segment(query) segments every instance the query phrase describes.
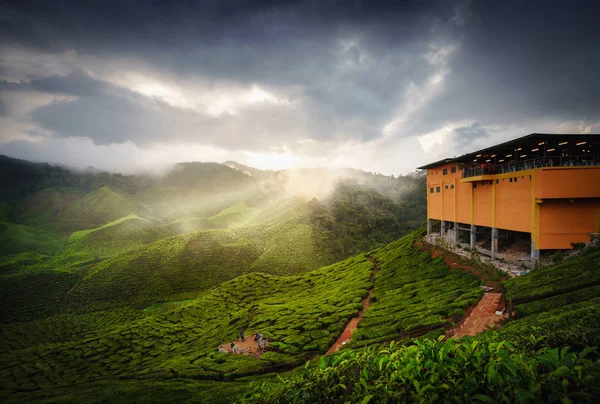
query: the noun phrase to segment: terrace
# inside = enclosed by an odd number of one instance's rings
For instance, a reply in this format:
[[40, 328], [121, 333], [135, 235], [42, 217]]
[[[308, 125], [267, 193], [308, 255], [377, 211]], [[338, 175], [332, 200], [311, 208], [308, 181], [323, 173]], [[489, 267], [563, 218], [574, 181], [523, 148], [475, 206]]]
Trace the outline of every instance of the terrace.
[[549, 155], [545, 157], [539, 157], [531, 159], [518, 161], [512, 161], [508, 163], [496, 165], [491, 163], [477, 165], [470, 168], [463, 168], [462, 173], [462, 178], [467, 178], [486, 175], [501, 174], [541, 168], [564, 167], [593, 167], [600, 166], [600, 155], [563, 156], [559, 155]]
[[458, 164], [458, 168], [462, 171], [462, 178], [468, 178], [486, 175], [502, 174], [541, 168], [558, 167], [600, 167], [600, 135], [594, 134], [543, 134], [535, 133], [458, 157], [448, 158], [418, 168], [429, 169], [453, 163]]

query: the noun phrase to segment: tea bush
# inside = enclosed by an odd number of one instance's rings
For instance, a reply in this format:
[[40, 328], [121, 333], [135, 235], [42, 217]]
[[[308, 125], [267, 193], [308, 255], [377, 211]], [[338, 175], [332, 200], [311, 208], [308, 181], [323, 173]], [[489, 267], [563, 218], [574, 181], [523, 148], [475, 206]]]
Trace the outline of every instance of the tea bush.
[[278, 403], [289, 402], [299, 403], [386, 402], [550, 402], [594, 402], [600, 392], [600, 365], [596, 349], [584, 350], [578, 353], [570, 351], [568, 347], [561, 349], [520, 350], [509, 342], [488, 338], [442, 341], [442, 337], [437, 340], [418, 340], [411, 346], [404, 346], [393, 343], [386, 347], [372, 346], [360, 351], [347, 350], [340, 355], [321, 358], [318, 366], [306, 365], [303, 373], [271, 382], [255, 385], [254, 389], [242, 397], [242, 402]]
[[474, 304], [483, 293], [476, 278], [462, 271], [452, 271], [439, 259], [432, 259], [428, 253], [423, 253], [413, 247], [414, 242], [423, 234], [417, 232], [402, 238], [383, 248], [374, 251], [370, 254], [379, 264], [379, 270], [375, 278], [375, 287], [370, 308], [366, 311], [351, 341], [350, 346], [363, 345], [397, 337], [419, 328], [439, 325], [441, 328], [449, 323], [449, 317]]

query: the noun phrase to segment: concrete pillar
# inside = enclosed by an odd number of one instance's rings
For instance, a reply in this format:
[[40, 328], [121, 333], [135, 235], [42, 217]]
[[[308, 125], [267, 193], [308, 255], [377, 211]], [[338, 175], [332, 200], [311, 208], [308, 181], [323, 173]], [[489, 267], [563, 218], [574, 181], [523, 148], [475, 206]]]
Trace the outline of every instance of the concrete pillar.
[[532, 268], [536, 266], [536, 264], [539, 264], [540, 252], [540, 250], [535, 248], [536, 247], [534, 242], [532, 239], [531, 244], [531, 260]]
[[432, 230], [432, 226], [431, 219], [427, 219], [427, 236], [431, 235]]
[[440, 237], [443, 241], [445, 234], [445, 221], [443, 220], [441, 220]]
[[494, 260], [496, 259], [496, 254], [498, 250], [498, 229], [496, 228], [492, 228], [491, 231], [491, 259]]
[[458, 222], [454, 222], [454, 245], [458, 245], [459, 239], [459, 226]]
[[471, 249], [475, 249], [476, 235], [476, 230], [477, 230], [476, 226], [472, 225], [471, 224], [470, 239], [470, 245]]

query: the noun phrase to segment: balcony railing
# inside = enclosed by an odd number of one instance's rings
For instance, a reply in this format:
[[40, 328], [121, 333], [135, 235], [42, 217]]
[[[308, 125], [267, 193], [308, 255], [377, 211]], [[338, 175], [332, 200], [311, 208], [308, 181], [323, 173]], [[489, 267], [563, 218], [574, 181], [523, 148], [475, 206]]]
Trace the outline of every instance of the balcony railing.
[[600, 156], [569, 156], [565, 157], [557, 156], [548, 156], [545, 158], [537, 158], [499, 165], [481, 165], [477, 167], [463, 169], [463, 178], [467, 178], [477, 176], [498, 174], [516, 172], [520, 171], [546, 167], [591, 167], [600, 166]]

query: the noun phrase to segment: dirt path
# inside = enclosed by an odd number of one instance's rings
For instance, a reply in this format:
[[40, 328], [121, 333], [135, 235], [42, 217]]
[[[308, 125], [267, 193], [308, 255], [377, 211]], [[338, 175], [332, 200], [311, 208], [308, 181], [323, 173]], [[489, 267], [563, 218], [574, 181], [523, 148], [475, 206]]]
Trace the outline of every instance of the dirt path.
[[502, 295], [499, 293], [485, 293], [482, 299], [459, 327], [454, 332], [451, 336], [455, 338], [459, 338], [466, 335], [473, 336], [477, 335], [485, 330], [493, 327], [502, 320], [507, 317], [506, 313], [502, 315], [496, 315], [496, 312], [500, 306], [502, 299]]
[[362, 309], [358, 313], [357, 317], [354, 317], [348, 324], [345, 328], [341, 335], [326, 353], [326, 355], [339, 351], [351, 338], [359, 323], [362, 318], [365, 311], [370, 305], [370, 298], [374, 290], [375, 284], [375, 275], [379, 268], [372, 257], [366, 257], [374, 265], [371, 277], [371, 283], [373, 284], [373, 288], [369, 291], [367, 297], [363, 301]]

